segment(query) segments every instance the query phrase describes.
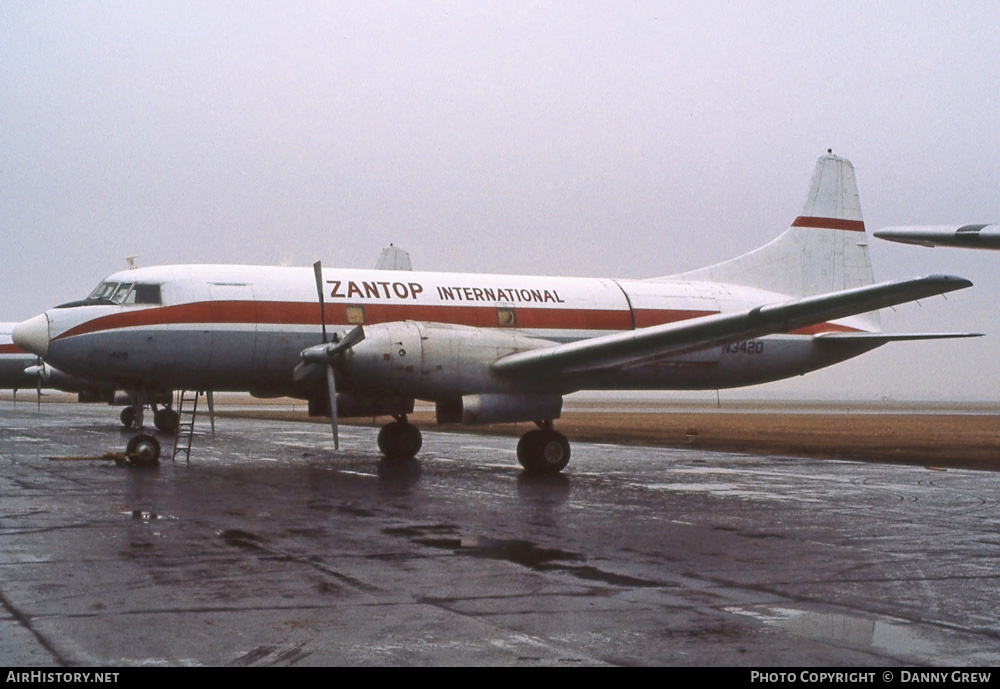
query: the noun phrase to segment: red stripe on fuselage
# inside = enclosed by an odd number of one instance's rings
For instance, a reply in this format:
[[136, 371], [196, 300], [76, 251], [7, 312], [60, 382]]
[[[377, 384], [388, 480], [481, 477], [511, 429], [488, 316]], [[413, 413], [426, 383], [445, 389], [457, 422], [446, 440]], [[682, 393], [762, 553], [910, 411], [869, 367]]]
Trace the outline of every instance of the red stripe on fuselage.
[[[273, 325], [320, 325], [319, 304], [303, 302], [276, 302], [226, 301], [222, 302], [203, 302], [122, 312], [93, 319], [68, 330], [54, 339], [60, 339], [95, 332], [125, 328], [160, 325], [239, 323]], [[499, 327], [498, 307], [383, 304], [364, 303], [365, 325], [406, 320], [444, 323], [484, 327]], [[547, 309], [515, 307], [516, 328], [575, 330], [629, 330], [632, 324], [630, 312], [623, 310], [591, 309]], [[328, 323], [344, 324], [348, 322], [346, 304], [335, 303], [324, 306]], [[689, 312], [677, 311], [678, 316], [662, 322], [684, 318]]]
[[[203, 325], [224, 324], [301, 325], [320, 326], [319, 304], [301, 302], [216, 301], [126, 311], [93, 319], [70, 329], [55, 338], [56, 340], [95, 332], [147, 326], [192, 324]], [[547, 309], [518, 307], [513, 309], [515, 313], [515, 329], [625, 331], [634, 329], [632, 314], [626, 310], [588, 309]], [[497, 307], [384, 304], [363, 304], [366, 325], [407, 320], [443, 323], [489, 328], [499, 328]], [[711, 311], [648, 309], [634, 311], [635, 327], [640, 328], [687, 320], [716, 313]], [[823, 323], [791, 331], [795, 334], [811, 335], [823, 332], [857, 332], [855, 328], [829, 323]], [[325, 310], [327, 322], [340, 325], [348, 323], [346, 303], [326, 304]]]
[[842, 230], [860, 232], [865, 232], [865, 226], [863, 221], [857, 221], [842, 219], [807, 216], [798, 216], [791, 225], [797, 227], [804, 227]]
[[28, 354], [28, 352], [24, 350], [13, 344], [4, 344], [0, 346], [0, 354]]

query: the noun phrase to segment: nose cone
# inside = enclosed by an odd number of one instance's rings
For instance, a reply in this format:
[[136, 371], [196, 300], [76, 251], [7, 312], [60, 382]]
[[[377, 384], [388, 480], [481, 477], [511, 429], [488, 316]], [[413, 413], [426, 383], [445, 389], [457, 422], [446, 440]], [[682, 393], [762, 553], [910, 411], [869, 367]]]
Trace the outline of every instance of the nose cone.
[[38, 356], [45, 356], [48, 350], [49, 340], [49, 323], [48, 318], [44, 313], [15, 325], [12, 330], [12, 339], [15, 345]]

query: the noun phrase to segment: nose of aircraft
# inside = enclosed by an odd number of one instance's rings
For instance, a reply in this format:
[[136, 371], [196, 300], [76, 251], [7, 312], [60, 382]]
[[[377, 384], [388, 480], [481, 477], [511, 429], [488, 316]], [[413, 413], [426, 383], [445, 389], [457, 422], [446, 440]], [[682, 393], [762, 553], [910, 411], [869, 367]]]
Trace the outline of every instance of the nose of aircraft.
[[49, 340], [49, 323], [48, 318], [44, 313], [15, 325], [12, 330], [12, 339], [15, 345], [38, 356], [45, 356], [48, 350]]

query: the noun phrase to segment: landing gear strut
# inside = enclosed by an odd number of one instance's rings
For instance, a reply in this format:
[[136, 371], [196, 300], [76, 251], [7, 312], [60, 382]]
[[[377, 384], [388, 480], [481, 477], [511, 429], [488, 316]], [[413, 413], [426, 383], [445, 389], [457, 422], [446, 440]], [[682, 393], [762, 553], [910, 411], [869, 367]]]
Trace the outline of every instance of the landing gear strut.
[[419, 451], [422, 445], [422, 437], [419, 429], [408, 422], [405, 415], [395, 416], [396, 420], [382, 427], [378, 435], [378, 448], [389, 460], [405, 460], [412, 459]]
[[552, 428], [552, 420], [537, 422], [539, 429], [527, 432], [521, 438], [517, 447], [517, 455], [519, 463], [528, 472], [540, 474], [556, 474], [566, 467], [570, 458], [570, 446], [565, 436]]

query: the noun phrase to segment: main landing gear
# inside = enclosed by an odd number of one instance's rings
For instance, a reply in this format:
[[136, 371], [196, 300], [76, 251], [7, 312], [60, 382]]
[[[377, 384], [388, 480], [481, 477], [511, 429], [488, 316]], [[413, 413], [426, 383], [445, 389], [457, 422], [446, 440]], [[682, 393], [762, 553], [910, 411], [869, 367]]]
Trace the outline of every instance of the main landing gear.
[[568, 464], [570, 457], [570, 448], [569, 443], [565, 436], [553, 429], [551, 420], [536, 422], [540, 429], [529, 431], [523, 435], [517, 445], [517, 453], [518, 461], [525, 470], [530, 473], [554, 475], [562, 471]]
[[[544, 475], [556, 475], [567, 466], [570, 458], [570, 446], [566, 437], [553, 429], [551, 420], [535, 422], [540, 428], [524, 433], [517, 446], [517, 455], [519, 463], [529, 474]], [[412, 459], [422, 447], [422, 437], [419, 430], [407, 421], [406, 415], [394, 416], [396, 420], [382, 427], [378, 435], [378, 447], [387, 459], [397, 461]]]
[[[154, 426], [163, 433], [171, 433], [176, 430], [179, 422], [179, 416], [176, 411], [169, 407], [162, 407], [157, 409], [155, 405], [152, 405], [154, 413]], [[120, 421], [125, 428], [134, 428], [138, 427], [136, 423], [138, 417], [141, 425], [142, 408], [137, 411], [136, 404], [128, 407], [123, 408], [120, 414]]]
[[406, 415], [394, 416], [395, 421], [383, 426], [379, 433], [377, 442], [380, 451], [390, 460], [405, 460], [412, 459], [419, 451], [422, 445], [422, 437], [419, 430], [407, 421]]

